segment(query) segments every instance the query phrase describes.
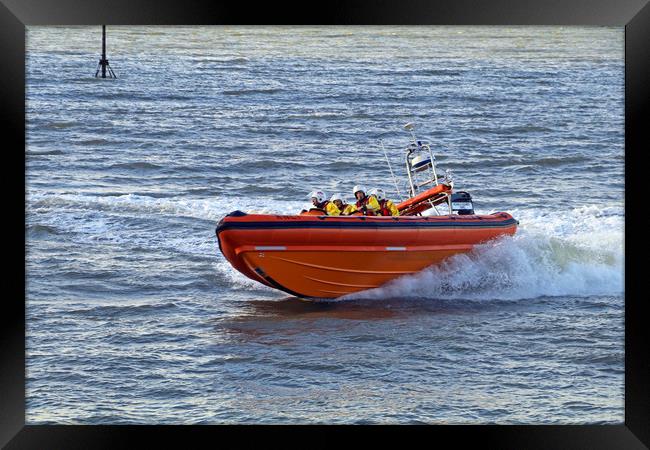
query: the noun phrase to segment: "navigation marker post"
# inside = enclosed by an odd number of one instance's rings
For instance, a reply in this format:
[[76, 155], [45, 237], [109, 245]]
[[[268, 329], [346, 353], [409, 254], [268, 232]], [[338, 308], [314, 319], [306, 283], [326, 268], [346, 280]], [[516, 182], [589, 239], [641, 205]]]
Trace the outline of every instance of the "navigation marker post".
[[97, 78], [101, 68], [101, 78], [107, 78], [107, 69], [108, 71], [108, 78], [117, 78], [111, 67], [110, 67], [108, 59], [106, 57], [106, 26], [102, 24], [102, 56], [98, 64], [95, 76]]

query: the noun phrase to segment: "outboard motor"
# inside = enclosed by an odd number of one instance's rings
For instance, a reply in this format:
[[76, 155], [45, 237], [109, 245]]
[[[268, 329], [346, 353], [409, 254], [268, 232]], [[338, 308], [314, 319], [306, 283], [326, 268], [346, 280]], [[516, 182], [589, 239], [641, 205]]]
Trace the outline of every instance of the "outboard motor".
[[460, 215], [471, 215], [475, 214], [474, 212], [472, 200], [471, 196], [468, 192], [462, 191], [451, 194], [451, 199], [452, 211]]

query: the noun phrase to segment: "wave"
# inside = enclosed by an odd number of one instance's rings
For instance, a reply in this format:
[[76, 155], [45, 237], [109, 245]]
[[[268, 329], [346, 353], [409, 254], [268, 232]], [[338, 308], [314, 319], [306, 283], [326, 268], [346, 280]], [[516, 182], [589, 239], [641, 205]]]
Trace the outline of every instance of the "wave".
[[74, 309], [68, 311], [69, 314], [104, 318], [113, 318], [127, 316], [144, 315], [148, 315], [166, 311], [178, 308], [178, 304], [171, 302], [164, 303], [155, 304], [115, 305], [106, 305], [96, 306], [88, 308]]
[[[234, 287], [238, 289], [243, 289], [247, 291], [272, 292], [277, 292], [276, 290], [251, 279], [236, 270], [225, 260], [221, 259], [221, 261], [214, 266], [221, 279], [225, 281], [225, 284], [229, 287]], [[220, 259], [220, 252], [216, 248], [213, 253], [219, 254]]]
[[438, 75], [447, 76], [461, 76], [464, 72], [456, 70], [440, 69], [424, 69], [422, 70], [417, 70], [413, 71], [413, 75], [431, 75], [440, 76]]
[[249, 58], [243, 57], [229, 57], [231, 58], [225, 57], [206, 57], [202, 55], [202, 56], [194, 58], [194, 63], [226, 64], [224, 65], [233, 64], [246, 64], [250, 62]]
[[117, 91], [108, 91], [104, 92], [97, 92], [92, 95], [95, 100], [124, 100], [133, 101], [137, 100], [148, 101], [157, 101], [160, 97], [156, 95], [145, 92], [137, 92], [127, 91], [123, 92]]
[[523, 126], [501, 127], [485, 127], [475, 128], [470, 131], [483, 134], [504, 134], [527, 133], [552, 132], [553, 131], [551, 128], [539, 126], [529, 125], [521, 125]]
[[[514, 157], [502, 158], [477, 159], [473, 160], [469, 158], [461, 162], [449, 160], [444, 162], [444, 169], [464, 170], [475, 167], [481, 168], [504, 167], [516, 168], [516, 170], [521, 170], [525, 167], [533, 170], [537, 170], [543, 167], [554, 167], [576, 163], [583, 163], [588, 162], [593, 163], [594, 159], [585, 156], [577, 155], [572, 155], [563, 157], [548, 157], [536, 159], [528, 157]], [[590, 166], [591, 170], [601, 170], [608, 169], [609, 166], [604, 167], [600, 166]], [[442, 161], [444, 159], [438, 158]]]
[[120, 163], [111, 165], [109, 168], [126, 169], [139, 169], [137, 170], [146, 169], [160, 169], [164, 167], [152, 163], [144, 162], [134, 162], [132, 163]]
[[77, 122], [53, 122], [43, 125], [43, 128], [48, 129], [63, 129], [73, 127], [80, 124]]
[[270, 171], [283, 169], [290, 170], [299, 170], [302, 168], [306, 168], [310, 167], [310, 164], [296, 159], [286, 161], [275, 159], [266, 159], [259, 157], [256, 159], [239, 160], [227, 165], [225, 163], [223, 167], [230, 171], [237, 173], [241, 173], [243, 171], [247, 171], [252, 172], [258, 169], [266, 171]]
[[406, 76], [453, 76], [451, 77], [464, 75], [465, 71], [450, 69], [423, 69], [419, 68], [409, 69], [394, 69], [388, 70], [380, 68], [381, 69], [370, 69], [371, 74], [376, 77], [383, 76], [395, 77]]
[[279, 93], [285, 90], [281, 88], [268, 88], [266, 89], [245, 89], [225, 90], [221, 93], [224, 95], [237, 96], [241, 95], [264, 94], [270, 94]]
[[313, 119], [311, 118], [320, 119], [340, 119], [345, 117], [345, 113], [343, 112], [312, 111], [311, 112], [307, 112], [291, 113], [287, 114], [282, 120], [284, 122], [289, 122], [293, 121], [297, 119]]
[[346, 299], [385, 298], [467, 299], [482, 300], [493, 299], [508, 300], [535, 298], [546, 296], [566, 296], [621, 295], [623, 291], [623, 271], [621, 266], [600, 261], [592, 252], [586, 252], [561, 241], [548, 241], [525, 237], [503, 238], [503, 239], [477, 247], [472, 253], [453, 256], [437, 266], [430, 267], [416, 274], [399, 278], [380, 288], [351, 295]]
[[[516, 235], [477, 246], [472, 252], [452, 257], [440, 264], [392, 281], [383, 287], [347, 296], [341, 299], [385, 299], [398, 298], [421, 299], [513, 300], [553, 296], [623, 295], [624, 286], [624, 211], [622, 206], [587, 205], [579, 208], [558, 211], [530, 209], [509, 210], [521, 223]], [[158, 198], [146, 195], [94, 196], [69, 194], [33, 195], [28, 204], [28, 213], [41, 216], [40, 224], [29, 233], [73, 232], [81, 239], [100, 240], [121, 245], [138, 245], [148, 248], [163, 247], [183, 256], [197, 256], [215, 263], [217, 272], [226, 285], [233, 285], [248, 291], [265, 291], [264, 287], [240, 274], [221, 258], [214, 235], [215, 224], [226, 214], [234, 210], [267, 214], [294, 214], [307, 205], [307, 200], [280, 201], [269, 198], [241, 198], [216, 195], [206, 199], [186, 199], [182, 197]], [[153, 233], [128, 232], [123, 223], [131, 223], [134, 217], [140, 223], [149, 222], [157, 228]], [[174, 222], [173, 229], [157, 230], [161, 216], [165, 222], [169, 217], [196, 219], [204, 223]], [[127, 222], [115, 221], [113, 213], [123, 217]], [[101, 212], [108, 211], [111, 217]]]
[[93, 139], [83, 140], [79, 141], [80, 144], [89, 145], [101, 145], [109, 143], [109, 140], [101, 138], [97, 138], [99, 139]]
[[[287, 214], [294, 214], [309, 205], [307, 199], [303, 200], [279, 202], [269, 198], [257, 197], [253, 199], [221, 196], [217, 195], [204, 199], [188, 199], [181, 197], [161, 197], [155, 194], [147, 195], [138, 194], [104, 195], [50, 194], [29, 194], [27, 208], [29, 213], [33, 213], [43, 209], [51, 210], [82, 209], [90, 212], [107, 211], [129, 213], [160, 215], [178, 217], [187, 217], [216, 222], [232, 211], [239, 210], [250, 213]], [[80, 225], [73, 222], [69, 225], [74, 228]]]
[[569, 156], [567, 157], [550, 157], [538, 159], [539, 160], [530, 161], [530, 163], [539, 166], [544, 166], [549, 167], [558, 166], [571, 163], [580, 163], [589, 161], [593, 161], [593, 158], [589, 158], [582, 156]]
[[35, 150], [29, 150], [28, 148], [27, 153], [29, 155], [37, 156], [54, 155], [63, 155], [64, 153], [63, 151], [59, 150], [47, 150], [43, 151]]
[[26, 230], [29, 236], [33, 238], [46, 237], [51, 235], [55, 235], [59, 234], [59, 230], [56, 227], [39, 224], [35, 224], [33, 225], [29, 225]]
[[412, 299], [517, 300], [551, 296], [574, 296], [581, 297], [599, 295], [619, 296], [624, 293], [623, 217], [612, 211], [603, 211], [596, 207], [574, 209], [570, 214], [555, 216], [549, 215], [535, 216], [533, 211], [513, 213], [522, 223], [516, 236], [503, 238], [477, 246], [472, 252], [453, 256], [436, 266], [432, 266], [417, 273], [398, 278], [379, 288], [343, 297], [339, 300], [408, 298]]
[[198, 63], [198, 64], [193, 70], [197, 73], [204, 72], [208, 73], [213, 74], [215, 70], [233, 72], [241, 72], [249, 70], [246, 66], [218, 66], [218, 67], [213, 64], [202, 63]]

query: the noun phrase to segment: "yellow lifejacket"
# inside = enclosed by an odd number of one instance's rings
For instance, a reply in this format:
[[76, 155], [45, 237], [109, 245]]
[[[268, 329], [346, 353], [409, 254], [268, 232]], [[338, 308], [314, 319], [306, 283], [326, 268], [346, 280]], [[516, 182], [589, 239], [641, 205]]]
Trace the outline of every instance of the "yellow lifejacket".
[[395, 205], [391, 200], [386, 199], [384, 207], [390, 212], [391, 216], [399, 216], [399, 211]]
[[363, 212], [365, 216], [366, 215], [372, 216], [380, 214], [380, 206], [377, 200], [374, 195], [370, 195], [365, 197], [365, 198], [356, 202], [356, 209]]
[[341, 212], [337, 206], [336, 207], [335, 203], [330, 201], [325, 206], [325, 210], [328, 216], [337, 216], [341, 214]]
[[350, 215], [357, 211], [356, 207], [354, 205], [350, 204], [346, 204], [344, 207], [342, 212], [340, 213], [343, 215]]

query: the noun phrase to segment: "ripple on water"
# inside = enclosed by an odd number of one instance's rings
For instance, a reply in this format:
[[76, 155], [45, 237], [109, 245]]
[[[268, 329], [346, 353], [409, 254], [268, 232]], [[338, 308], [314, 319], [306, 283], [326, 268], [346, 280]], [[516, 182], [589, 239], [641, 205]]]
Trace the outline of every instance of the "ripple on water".
[[[112, 27], [108, 33], [117, 81], [96, 80], [87, 67], [91, 27], [29, 27], [28, 32], [26, 186], [27, 422], [32, 423], [559, 423], [622, 423], [624, 415], [624, 233], [624, 85], [624, 29], [601, 27]], [[307, 192], [317, 188], [348, 197], [354, 184], [384, 187], [390, 197], [398, 198], [379, 140], [400, 180], [407, 135], [400, 127], [415, 121], [417, 138], [431, 142], [440, 168], [452, 170], [456, 188], [472, 192], [478, 212], [509, 211], [521, 222], [517, 235], [363, 295], [326, 302], [305, 302], [262, 285], [233, 270], [220, 254], [214, 231], [216, 222], [230, 211], [293, 214], [308, 205]], [[64, 67], [66, 76], [52, 78], [41, 67]]]

